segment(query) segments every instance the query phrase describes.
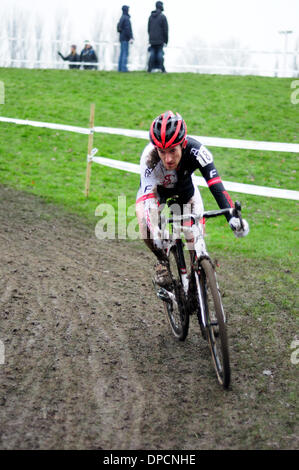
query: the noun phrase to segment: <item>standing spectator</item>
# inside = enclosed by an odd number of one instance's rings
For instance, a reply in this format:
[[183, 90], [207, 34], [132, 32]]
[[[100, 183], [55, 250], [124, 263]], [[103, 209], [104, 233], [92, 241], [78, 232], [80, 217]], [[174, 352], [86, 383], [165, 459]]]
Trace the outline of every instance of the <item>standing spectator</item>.
[[[76, 49], [76, 45], [71, 45], [71, 50], [69, 55], [65, 57], [64, 57], [60, 51], [58, 51], [58, 55], [65, 61], [69, 61], [70, 62], [69, 67], [69, 69], [79, 69], [80, 67], [80, 57], [78, 53], [77, 55]], [[78, 65], [73, 63], [79, 63]]]
[[128, 72], [127, 65], [129, 49], [129, 41], [132, 45], [133, 40], [133, 36], [130, 18], [128, 11], [130, 6], [123, 5], [122, 8], [123, 13], [117, 25], [117, 30], [119, 33], [120, 49], [120, 53], [118, 67], [118, 71], [123, 72]]
[[149, 47], [150, 54], [148, 66], [148, 72], [150, 72], [155, 68], [159, 69], [165, 73], [164, 60], [164, 55], [163, 46], [166, 46], [168, 42], [168, 24], [166, 16], [161, 12], [164, 10], [163, 3], [164, 2], [158, 1], [156, 3], [156, 10], [151, 12], [148, 22], [148, 29], [150, 48]]
[[[83, 43], [85, 44], [84, 48], [81, 52], [80, 57], [81, 62], [91, 63], [95, 62], [96, 64], [98, 61], [97, 56], [95, 52], [90, 43], [91, 42], [87, 40]], [[97, 65], [84, 65], [85, 70], [89, 69], [93, 69], [97, 70]]]

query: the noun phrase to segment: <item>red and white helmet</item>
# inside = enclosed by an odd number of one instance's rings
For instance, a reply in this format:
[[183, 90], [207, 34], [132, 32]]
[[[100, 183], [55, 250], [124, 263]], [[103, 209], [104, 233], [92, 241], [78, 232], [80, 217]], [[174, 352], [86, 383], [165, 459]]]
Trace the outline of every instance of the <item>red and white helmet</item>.
[[182, 117], [177, 113], [175, 114], [171, 111], [167, 111], [160, 115], [152, 122], [150, 130], [150, 139], [153, 145], [156, 147], [165, 149], [174, 147], [181, 143], [185, 140], [187, 132], [186, 124]]

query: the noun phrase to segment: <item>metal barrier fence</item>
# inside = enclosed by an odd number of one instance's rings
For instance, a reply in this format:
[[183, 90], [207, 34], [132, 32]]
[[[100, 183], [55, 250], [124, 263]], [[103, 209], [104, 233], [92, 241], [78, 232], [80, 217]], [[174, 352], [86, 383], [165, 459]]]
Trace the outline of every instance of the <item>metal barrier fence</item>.
[[[295, 51], [277, 50], [273, 51], [259, 50], [250, 50], [237, 48], [223, 48], [195, 47], [169, 46], [164, 49], [166, 69], [170, 72], [185, 72], [231, 74], [245, 75], [243, 74], [289, 77], [299, 77], [299, 50]], [[60, 40], [45, 41], [45, 39], [35, 39], [1, 36], [0, 41], [0, 67], [47, 68], [53, 68], [64, 69], [68, 67], [68, 63], [57, 57], [57, 50], [68, 51], [72, 41]], [[98, 70], [117, 70], [117, 66], [119, 51], [119, 43], [114, 41], [91, 41], [98, 57], [98, 62], [90, 65], [96, 65]], [[130, 71], [146, 70], [148, 57], [147, 45], [144, 41], [143, 45], [137, 42], [130, 46], [130, 51], [128, 67]]]

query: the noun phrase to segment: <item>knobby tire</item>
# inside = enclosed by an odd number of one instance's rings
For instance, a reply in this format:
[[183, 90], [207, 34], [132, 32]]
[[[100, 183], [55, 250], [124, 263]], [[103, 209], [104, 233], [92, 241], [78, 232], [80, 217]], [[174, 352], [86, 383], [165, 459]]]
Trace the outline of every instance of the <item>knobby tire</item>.
[[[208, 259], [201, 260], [201, 266], [200, 283], [203, 295], [205, 308], [205, 318], [207, 326], [206, 330], [208, 339], [209, 346], [213, 361], [214, 366], [217, 376], [219, 382], [224, 388], [228, 388], [230, 383], [230, 371], [229, 354], [227, 333], [223, 310], [222, 303], [214, 269], [211, 263]], [[217, 326], [211, 324], [211, 322], [215, 322], [216, 319]]]
[[181, 271], [182, 263], [184, 263], [184, 257], [182, 243], [180, 242], [171, 248], [169, 256], [169, 267], [172, 280], [172, 285], [171, 290], [175, 295], [178, 307], [177, 309], [173, 302], [164, 302], [164, 306], [170, 325], [172, 331], [174, 335], [178, 340], [183, 341], [185, 340], [188, 334], [189, 326], [189, 313], [184, 291], [181, 280]]

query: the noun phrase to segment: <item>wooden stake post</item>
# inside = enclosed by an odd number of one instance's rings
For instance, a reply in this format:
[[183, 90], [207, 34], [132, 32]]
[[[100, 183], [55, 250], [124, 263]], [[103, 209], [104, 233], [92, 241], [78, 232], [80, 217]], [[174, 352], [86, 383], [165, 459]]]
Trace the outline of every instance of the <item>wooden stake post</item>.
[[92, 162], [89, 158], [90, 155], [91, 157], [91, 153], [93, 148], [93, 137], [94, 133], [93, 130], [94, 126], [95, 110], [95, 105], [96, 104], [92, 103], [90, 109], [90, 121], [89, 126], [91, 130], [91, 131], [88, 138], [88, 153], [87, 166], [86, 173], [85, 192], [85, 196], [88, 197], [89, 193], [90, 184], [91, 168]]

